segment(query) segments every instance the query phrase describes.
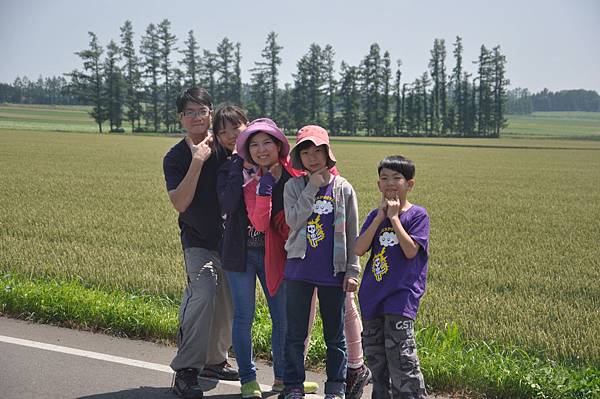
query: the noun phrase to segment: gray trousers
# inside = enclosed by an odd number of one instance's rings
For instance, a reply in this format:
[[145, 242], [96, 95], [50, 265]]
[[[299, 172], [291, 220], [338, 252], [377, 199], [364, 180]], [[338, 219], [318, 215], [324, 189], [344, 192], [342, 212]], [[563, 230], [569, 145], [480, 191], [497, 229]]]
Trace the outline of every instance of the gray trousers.
[[221, 268], [221, 263], [218, 253], [204, 248], [192, 247], [184, 250], [184, 256], [187, 278], [187, 285], [184, 291], [179, 316], [178, 351], [170, 366], [174, 370], [189, 368], [201, 370], [208, 364], [217, 364], [227, 360], [228, 350], [231, 346], [233, 310], [230, 290], [225, 273]]
[[427, 397], [426, 388], [417, 355], [413, 323], [411, 319], [397, 315], [384, 315], [386, 316], [364, 321], [363, 339], [364, 353], [373, 375], [372, 380], [373, 384], [372, 399], [422, 399]]

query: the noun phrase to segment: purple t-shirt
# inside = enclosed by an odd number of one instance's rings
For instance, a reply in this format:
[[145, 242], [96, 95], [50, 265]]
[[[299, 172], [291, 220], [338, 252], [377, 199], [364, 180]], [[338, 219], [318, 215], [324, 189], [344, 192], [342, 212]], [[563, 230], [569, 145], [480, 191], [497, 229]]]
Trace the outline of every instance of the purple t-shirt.
[[325, 286], [343, 286], [344, 272], [334, 276], [333, 259], [335, 201], [333, 197], [333, 181], [326, 186], [321, 187], [317, 193], [312, 215], [308, 219], [306, 228], [307, 236], [307, 249], [304, 259], [296, 258], [287, 259], [285, 270], [285, 280], [297, 280]]
[[[400, 215], [401, 224], [407, 232], [420, 247], [416, 256], [412, 259], [406, 258], [399, 244], [398, 239], [388, 218], [384, 220], [378, 228], [371, 245], [371, 255], [364, 272], [359, 292], [359, 300], [363, 319], [368, 320], [387, 314], [401, 315], [415, 320], [421, 298], [425, 291], [428, 262], [429, 218], [425, 209], [413, 204], [408, 210]], [[369, 227], [377, 213], [376, 208], [368, 216], [361, 230], [360, 235]]]

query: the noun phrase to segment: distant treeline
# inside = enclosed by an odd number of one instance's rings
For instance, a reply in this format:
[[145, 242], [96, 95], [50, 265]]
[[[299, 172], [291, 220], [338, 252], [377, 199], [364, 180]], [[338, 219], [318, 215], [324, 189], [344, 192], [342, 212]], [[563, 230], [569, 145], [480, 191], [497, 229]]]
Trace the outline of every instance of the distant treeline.
[[532, 94], [526, 89], [516, 88], [508, 92], [507, 101], [507, 113], [512, 114], [531, 114], [532, 112], [555, 111], [571, 111], [600, 112], [600, 95], [595, 91], [585, 90], [581, 89], [577, 90], [565, 90], [554, 92], [545, 89], [538, 93]]
[[[80, 103], [93, 106], [90, 114], [101, 131], [107, 121], [111, 131], [122, 131], [124, 122], [128, 122], [133, 131], [175, 131], [180, 129], [175, 110], [175, 99], [185, 86], [200, 85], [208, 89], [217, 104], [232, 103], [244, 106], [251, 118], [268, 115], [283, 127], [292, 131], [307, 123], [323, 124], [333, 135], [362, 133], [369, 135], [398, 136], [471, 136], [498, 137], [506, 122], [505, 117], [508, 80], [505, 76], [506, 57], [502, 54], [499, 46], [489, 49], [482, 44], [478, 59], [473, 62], [478, 70], [472, 74], [467, 71], [463, 62], [463, 43], [459, 36], [452, 45], [453, 68], [449, 70], [446, 45], [444, 39], [434, 39], [427, 71], [412, 82], [403, 82], [400, 59], [393, 61], [390, 53], [374, 43], [359, 64], [354, 66], [342, 61], [338, 71], [335, 64], [335, 51], [331, 45], [311, 44], [307, 53], [298, 60], [292, 83], [279, 84], [280, 53], [283, 47], [278, 44], [276, 32], [269, 33], [261, 57], [250, 71], [250, 82], [243, 83], [241, 79], [241, 45], [224, 38], [213, 51], [200, 48], [191, 30], [181, 48], [177, 48], [177, 38], [172, 34], [170, 21], [165, 19], [158, 24], [149, 24], [141, 38], [139, 48], [135, 48], [132, 24], [129, 20], [122, 25], [119, 44], [112, 39], [105, 47], [100, 45], [95, 34], [89, 31], [89, 48], [75, 53], [82, 59], [83, 67], [66, 74], [69, 82], [59, 77], [61, 90], [57, 91], [41, 79], [32, 85], [39, 91], [30, 90], [32, 84], [24, 78], [1, 87], [0, 101], [56, 103]], [[180, 52], [181, 60], [175, 63], [173, 56]]]
[[64, 76], [43, 78], [41, 75], [37, 80], [30, 80], [26, 77], [17, 77], [12, 84], [0, 83], [0, 103], [42, 104], [61, 105], [79, 105], [84, 104], [84, 100], [75, 95], [69, 82]]

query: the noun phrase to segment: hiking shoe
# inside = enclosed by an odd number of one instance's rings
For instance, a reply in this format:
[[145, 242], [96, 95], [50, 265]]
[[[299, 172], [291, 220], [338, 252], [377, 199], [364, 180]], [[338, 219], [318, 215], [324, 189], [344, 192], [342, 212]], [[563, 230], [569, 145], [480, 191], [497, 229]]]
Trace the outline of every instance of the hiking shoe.
[[280, 393], [284, 391], [285, 390], [285, 386], [283, 382], [281, 381], [276, 381], [272, 384], [271, 391], [273, 392]]
[[187, 399], [203, 399], [203, 392], [201, 388], [198, 383], [198, 371], [195, 369], [189, 368], [176, 371], [173, 387], [176, 394], [181, 397]]
[[216, 378], [222, 380], [227, 380], [234, 381], [239, 380], [239, 374], [227, 361], [221, 362], [223, 363], [212, 365], [205, 365], [204, 369], [198, 374], [202, 377]]
[[370, 382], [372, 375], [370, 369], [363, 364], [362, 366], [356, 369], [348, 368], [348, 371], [346, 381], [346, 386], [345, 395], [347, 399], [359, 399], [362, 395], [365, 386]]
[[[307, 394], [314, 394], [318, 392], [319, 387], [318, 383], [314, 382], [306, 381], [303, 383], [304, 389], [304, 393]], [[271, 391], [280, 393], [284, 391], [285, 387], [284, 383], [278, 381], [273, 383]]]
[[253, 380], [248, 382], [241, 385], [241, 397], [245, 399], [254, 398], [258, 399], [262, 398], [262, 392], [259, 385], [256, 380]]
[[285, 391], [279, 394], [278, 399], [304, 399], [304, 393], [302, 388], [292, 388], [290, 389]]

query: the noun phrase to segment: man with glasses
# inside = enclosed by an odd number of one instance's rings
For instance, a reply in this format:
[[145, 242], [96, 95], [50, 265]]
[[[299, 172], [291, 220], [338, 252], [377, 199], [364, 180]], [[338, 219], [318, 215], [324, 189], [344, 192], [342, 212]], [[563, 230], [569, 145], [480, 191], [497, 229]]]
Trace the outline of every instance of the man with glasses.
[[187, 277], [187, 282], [180, 309], [177, 354], [170, 364], [175, 372], [174, 390], [180, 396], [186, 398], [203, 398], [203, 392], [198, 383], [198, 375], [236, 381], [240, 375], [227, 363], [227, 351], [231, 345], [232, 303], [226, 277], [222, 269], [218, 251], [223, 224], [216, 194], [216, 179], [218, 167], [226, 160], [211, 149], [213, 137], [209, 130], [212, 114], [212, 99], [206, 90], [196, 87], [182, 91], [176, 102], [179, 119], [187, 135], [167, 152], [162, 162], [169, 198], [179, 214], [178, 221]]

